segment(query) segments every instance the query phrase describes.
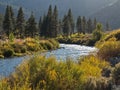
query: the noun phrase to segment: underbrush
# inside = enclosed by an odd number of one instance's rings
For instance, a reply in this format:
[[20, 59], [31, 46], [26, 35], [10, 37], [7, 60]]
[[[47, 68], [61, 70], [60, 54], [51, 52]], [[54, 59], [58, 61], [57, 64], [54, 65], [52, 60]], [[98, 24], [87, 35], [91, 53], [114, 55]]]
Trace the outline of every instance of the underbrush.
[[118, 30], [119, 31], [114, 31], [104, 36], [104, 38], [103, 38], [99, 41], [96, 43], [96, 47], [99, 48], [98, 54], [99, 56], [100, 57], [109, 61], [111, 58], [116, 57], [120, 57], [120, 41], [119, 37], [120, 35], [120, 31]]
[[120, 30], [118, 29], [119, 30], [114, 30], [111, 32], [107, 33], [107, 35], [102, 39], [106, 41], [110, 39], [111, 38], [116, 38], [117, 41], [120, 41]]
[[[86, 88], [89, 88], [92, 83], [88, 83], [90, 78], [92, 77], [95, 78], [101, 78], [102, 76], [102, 72], [103, 68], [108, 67], [109, 65], [107, 62], [103, 61], [102, 61], [98, 58], [94, 56], [85, 57], [82, 61], [74, 62], [75, 61], [68, 59], [70, 60], [62, 61], [58, 61], [53, 57], [46, 58], [45, 56], [36, 56], [28, 60], [24, 61], [21, 65], [17, 67], [16, 71], [9, 77], [5, 79], [1, 80], [0, 85], [0, 90], [39, 90], [89, 90]], [[99, 85], [104, 86], [100, 89], [103, 90], [103, 88], [108, 88], [108, 83], [104, 85], [103, 84], [102, 82], [107, 83], [106, 82], [106, 79], [105, 81], [100, 82], [96, 81], [100, 84], [98, 85], [96, 83], [96, 87], [91, 87], [94, 88], [90, 90], [99, 90], [95, 88], [100, 86]], [[110, 89], [105, 89], [108, 90]]]
[[113, 57], [119, 57], [120, 55], [120, 41], [113, 41], [115, 40], [112, 41], [111, 40], [101, 43], [101, 45], [99, 47], [98, 55], [102, 58], [106, 59], [107, 60]]
[[63, 36], [65, 37], [61, 36], [57, 37], [57, 39], [60, 43], [73, 44], [85, 45], [90, 46], [94, 46], [95, 43], [93, 39], [92, 38], [92, 34], [84, 34], [80, 33], [82, 34], [74, 33], [76, 34], [73, 34], [67, 37]]
[[50, 50], [57, 49], [59, 47], [59, 43], [53, 39], [46, 40], [42, 40], [30, 38], [25, 38], [27, 39], [16, 39], [13, 41], [1, 41], [0, 46], [0, 56], [1, 58], [4, 57], [20, 56], [27, 55], [25, 54], [30, 53], [46, 50]]

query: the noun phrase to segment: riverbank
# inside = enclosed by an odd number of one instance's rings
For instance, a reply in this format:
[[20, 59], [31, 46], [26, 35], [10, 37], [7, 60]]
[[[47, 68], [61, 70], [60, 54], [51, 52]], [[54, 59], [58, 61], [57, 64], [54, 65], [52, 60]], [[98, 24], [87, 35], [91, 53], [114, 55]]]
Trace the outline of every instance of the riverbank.
[[[29, 55], [21, 57], [16, 57], [8, 58], [0, 59], [0, 67], [1, 65], [0, 69], [1, 67], [0, 72], [0, 76], [7, 77], [11, 75], [11, 73], [15, 71], [15, 67], [16, 67], [21, 64], [23, 64], [21, 63], [25, 60], [29, 60], [32, 56], [33, 58], [35, 54], [35, 56], [40, 56], [40, 55], [44, 56], [48, 58], [52, 56], [56, 56], [54, 57], [59, 61], [64, 61], [69, 58], [70, 59], [74, 61], [76, 61], [81, 57], [88, 55], [90, 54], [88, 53], [95, 52], [96, 50], [96, 48], [92, 47], [84, 46], [69, 44], [60, 44], [59, 47], [59, 49], [51, 50], [45, 52], [39, 53], [39, 52], [32, 54], [34, 55]], [[9, 68], [7, 67], [5, 66], [9, 66]]]
[[[76, 89], [80, 90], [84, 90], [85, 87], [90, 89], [95, 87], [91, 86], [92, 82], [88, 83], [90, 78], [91, 79], [97, 78], [99, 80], [94, 82], [96, 82], [100, 84], [100, 85], [103, 84], [103, 87], [101, 87], [101, 90], [105, 87], [107, 88], [110, 86], [107, 84], [104, 83], [106, 82], [101, 82], [101, 77], [103, 81], [104, 80], [106, 80], [101, 76], [102, 74], [102, 70], [109, 65], [108, 63], [99, 59], [94, 56], [89, 56], [84, 58], [84, 59], [77, 61], [79, 62], [75, 62], [72, 60], [68, 59], [65, 61], [59, 61], [57, 60], [53, 57], [46, 58], [43, 56], [37, 56], [33, 57], [28, 60], [24, 61], [21, 65], [17, 67], [16, 72], [14, 73], [9, 77], [0, 82], [0, 89], [7, 88], [5, 89], [15, 90], [15, 88], [23, 90], [23, 89], [26, 90], [30, 89], [39, 90], [43, 89], [46, 90], [60, 90], [58, 89], [64, 90], [68, 90], [66, 89], [72, 90], [76, 90]], [[99, 85], [96, 87], [99, 88]], [[110, 89], [105, 89], [108, 90]], [[88, 69], [89, 67], [89, 71]], [[88, 89], [85, 89], [86, 90]]]
[[84, 34], [80, 33], [82, 34], [75, 33], [77, 34], [73, 34], [67, 37], [63, 36], [60, 36], [55, 39], [57, 39], [59, 43], [70, 44], [84, 45], [87, 46], [94, 46], [96, 42], [93, 38], [92, 34]]
[[3, 41], [1, 39], [0, 44], [0, 58], [5, 58], [17, 56], [17, 57], [22, 56], [28, 55], [32, 54], [36, 52], [43, 52], [49, 50], [53, 50], [59, 48], [59, 44], [56, 40], [52, 39], [45, 40], [45, 39], [43, 40], [42, 38], [42, 40], [30, 38], [25, 38], [27, 39], [16, 39], [12, 41], [9, 40]]
[[[68, 60], [62, 60], [58, 61], [55, 57], [50, 57], [46, 58], [45, 56], [39, 56], [41, 55], [35, 56], [33, 57], [28, 60], [25, 60], [21, 65], [17, 67], [15, 72], [10, 76], [0, 81], [0, 88], [1, 90], [5, 88], [9, 90], [19, 89], [24, 90], [32, 89], [37, 90], [68, 90], [66, 89], [73, 90], [111, 90], [114, 84], [115, 85], [120, 85], [119, 80], [120, 82], [120, 76], [119, 78], [120, 72], [120, 63], [118, 62], [113, 66], [110, 60], [111, 58], [115, 60], [113, 57], [116, 57], [120, 55], [120, 43], [119, 39], [118, 30], [116, 34], [113, 34], [111, 35], [109, 39], [103, 39], [107, 37], [112, 34], [111, 33], [111, 32], [103, 37], [100, 41], [96, 43], [96, 47], [100, 48], [99, 49], [99, 50], [96, 54], [92, 55], [89, 55], [85, 57], [83, 57], [75, 61], [75, 60], [68, 58], [66, 59]], [[113, 37], [117, 34], [118, 35], [117, 37]]]

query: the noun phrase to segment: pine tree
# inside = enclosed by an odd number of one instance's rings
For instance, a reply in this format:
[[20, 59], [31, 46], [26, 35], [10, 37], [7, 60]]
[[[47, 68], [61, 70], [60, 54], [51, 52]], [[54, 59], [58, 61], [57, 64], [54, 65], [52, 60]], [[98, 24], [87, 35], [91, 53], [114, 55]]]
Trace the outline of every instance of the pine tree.
[[47, 27], [47, 17], [48, 16], [44, 15], [41, 26], [40, 34], [43, 38], [43, 36], [46, 37], [47, 29], [46, 25]]
[[62, 35], [63, 34], [62, 29], [62, 24], [61, 20], [59, 20], [58, 27], [58, 35]]
[[10, 6], [11, 18], [12, 19], [13, 31], [14, 33], [15, 27], [15, 19], [13, 10], [11, 6]]
[[87, 22], [87, 33], [92, 33], [93, 30], [92, 21], [89, 17], [89, 20]]
[[11, 17], [10, 6], [7, 6], [4, 18], [3, 23], [3, 29], [7, 36], [9, 36], [9, 35], [13, 30], [12, 18]]
[[80, 15], [77, 19], [76, 25], [77, 31], [79, 34], [82, 32], [82, 20]]
[[58, 10], [56, 5], [55, 4], [53, 15], [56, 21], [58, 21]]
[[46, 27], [47, 27], [46, 31], [46, 35], [44, 36], [49, 37], [51, 37], [52, 34], [50, 33], [52, 32], [51, 29], [52, 17], [53, 13], [52, 15], [52, 6], [50, 4], [48, 11], [46, 19]]
[[41, 33], [42, 23], [42, 17], [40, 17], [39, 22], [38, 29], [39, 27], [39, 35]]
[[58, 11], [56, 6], [55, 6], [53, 14], [51, 21], [51, 29], [50, 27], [51, 31], [51, 37], [57, 37], [58, 33]]
[[68, 16], [67, 16], [70, 23], [71, 29], [70, 33], [72, 33], [70, 34], [74, 33], [74, 27], [75, 25], [72, 13], [71, 9], [69, 9], [68, 14]]
[[36, 23], [33, 13], [32, 13], [26, 24], [26, 35], [32, 37], [36, 37], [34, 36], [38, 35], [37, 23]]
[[82, 32], [85, 33], [86, 33], [86, 20], [85, 16], [83, 16], [82, 21]]
[[48, 11], [47, 15], [50, 19], [52, 16], [52, 5], [50, 5], [48, 9]]
[[23, 37], [25, 33], [25, 23], [24, 14], [21, 6], [18, 11], [18, 13], [16, 23], [16, 30], [19, 30], [15, 32], [17, 33], [15, 34], [20, 35], [20, 37]]
[[69, 36], [71, 33], [71, 24], [69, 20], [65, 14], [63, 21], [63, 33], [65, 36]]
[[[3, 31], [2, 24], [3, 22], [2, 23], [3, 19], [3, 17], [0, 13], [0, 30], [2, 30], [1, 32]], [[0, 33], [1, 34], [3, 33]]]
[[93, 29], [93, 30], [96, 29], [97, 22], [96, 18], [94, 18]]

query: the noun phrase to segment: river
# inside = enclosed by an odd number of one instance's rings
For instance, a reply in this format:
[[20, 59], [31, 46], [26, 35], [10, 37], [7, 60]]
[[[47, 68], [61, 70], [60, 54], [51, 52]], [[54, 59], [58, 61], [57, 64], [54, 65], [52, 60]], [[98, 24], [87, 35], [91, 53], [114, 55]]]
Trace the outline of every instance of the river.
[[[56, 50], [46, 52], [46, 53], [43, 54], [47, 56], [45, 57], [48, 57], [52, 55], [53, 55], [59, 60], [64, 60], [68, 57], [72, 58], [74, 60], [82, 56], [87, 55], [91, 52], [96, 51], [96, 48], [93, 47], [83, 46], [71, 44], [60, 44], [60, 48]], [[18, 66], [21, 62], [27, 58], [30, 58], [27, 56], [23, 57], [17, 57], [4, 59], [0, 59], [0, 77], [5, 77], [9, 76], [12, 72], [14, 72], [16, 66]]]

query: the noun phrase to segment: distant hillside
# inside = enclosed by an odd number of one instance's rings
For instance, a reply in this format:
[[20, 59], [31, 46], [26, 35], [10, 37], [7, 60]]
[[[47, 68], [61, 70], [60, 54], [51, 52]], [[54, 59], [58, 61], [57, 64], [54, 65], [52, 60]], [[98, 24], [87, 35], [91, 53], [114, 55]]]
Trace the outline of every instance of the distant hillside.
[[109, 22], [111, 27], [114, 29], [120, 28], [120, 0], [118, 0], [116, 3], [112, 4], [111, 4], [105, 8], [104, 8], [92, 15], [90, 16], [92, 17], [96, 17], [97, 19], [98, 20], [105, 24], [107, 21]]
[[8, 5], [12, 5], [16, 11], [21, 5], [24, 8], [26, 12], [29, 12], [34, 11], [35, 14], [37, 18], [38, 18], [45, 13], [46, 13], [47, 10], [50, 4], [54, 5], [52, 6], [56, 5], [58, 6], [59, 12], [59, 16], [62, 17], [66, 12], [67, 14], [67, 10], [70, 8], [71, 8], [74, 14], [75, 18], [80, 15], [82, 16], [85, 15], [83, 16], [88, 16], [93, 13], [97, 11], [103, 7], [105, 7], [111, 3], [112, 3], [116, 0], [0, 0], [0, 13], [4, 13], [5, 7], [8, 3]]
[[26, 18], [28, 18], [31, 12], [32, 11], [33, 11], [35, 15], [37, 20], [39, 20], [39, 17], [45, 15], [43, 14], [47, 13], [48, 8], [50, 4], [54, 6], [55, 5], [57, 5], [59, 13], [59, 17], [63, 17], [63, 15], [67, 13], [68, 9], [71, 8], [74, 15], [75, 20], [79, 15], [82, 16], [92, 17], [96, 17], [98, 21], [102, 22], [104, 24], [108, 21], [113, 29], [120, 28], [120, 18], [119, 20], [120, 16], [120, 11], [119, 13], [120, 5], [120, 0], [0, 0], [0, 13], [4, 14], [5, 12], [6, 5], [12, 5], [14, 9], [15, 13], [15, 15], [17, 14], [17, 10], [18, 10], [20, 6], [23, 7], [25, 14]]

